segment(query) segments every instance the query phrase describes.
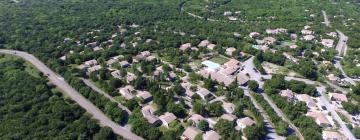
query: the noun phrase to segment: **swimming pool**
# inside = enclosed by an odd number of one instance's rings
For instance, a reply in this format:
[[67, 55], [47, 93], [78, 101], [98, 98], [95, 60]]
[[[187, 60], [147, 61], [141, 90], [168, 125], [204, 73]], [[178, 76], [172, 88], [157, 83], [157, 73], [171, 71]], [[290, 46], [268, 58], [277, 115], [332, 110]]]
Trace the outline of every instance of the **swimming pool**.
[[215, 70], [219, 68], [220, 66], [220, 64], [207, 60], [205, 61], [203, 61], [202, 64], [213, 70]]

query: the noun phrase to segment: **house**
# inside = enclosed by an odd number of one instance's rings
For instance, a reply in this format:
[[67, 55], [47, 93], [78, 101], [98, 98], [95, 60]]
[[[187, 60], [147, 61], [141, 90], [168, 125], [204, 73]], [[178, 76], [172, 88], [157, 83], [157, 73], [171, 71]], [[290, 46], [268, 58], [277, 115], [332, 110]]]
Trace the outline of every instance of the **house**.
[[219, 118], [226, 120], [233, 122], [233, 121], [237, 119], [238, 118], [234, 115], [230, 114], [224, 114]]
[[202, 136], [203, 140], [220, 140], [221, 136], [216, 132], [212, 130], [208, 131]]
[[230, 11], [225, 11], [223, 15], [226, 16], [231, 16], [232, 14], [232, 12]]
[[282, 90], [280, 93], [280, 94], [282, 97], [286, 97], [289, 101], [294, 101], [295, 99], [294, 93], [290, 90], [288, 89], [286, 90]]
[[132, 92], [135, 91], [134, 87], [130, 85], [128, 85], [124, 87], [119, 89], [120, 94], [127, 100], [130, 100], [134, 98], [134, 94], [133, 96]]
[[116, 70], [112, 72], [111, 71], [111, 75], [115, 78], [120, 79], [122, 78], [120, 71], [121, 70]]
[[325, 46], [326, 47], [330, 48], [333, 47], [334, 41], [333, 39], [322, 39], [321, 42], [321, 44]]
[[103, 50], [103, 48], [98, 46], [97, 46], [93, 48], [93, 51], [98, 51]]
[[265, 37], [263, 40], [266, 45], [268, 45], [272, 44], [277, 40], [273, 37]]
[[298, 36], [296, 35], [298, 34], [290, 34], [290, 38], [293, 40], [296, 40]]
[[151, 55], [152, 54], [148, 51], [144, 51], [139, 54], [143, 56], [143, 57], [147, 57]]
[[334, 131], [330, 131], [324, 130], [322, 133], [323, 140], [343, 140], [344, 139], [340, 134], [340, 133]]
[[295, 45], [290, 45], [289, 48], [294, 49], [298, 48], [298, 46], [294, 44]]
[[109, 67], [110, 66], [114, 63], [118, 61], [119, 60], [114, 59], [110, 59], [106, 61], [106, 63]]
[[127, 61], [123, 61], [119, 62], [120, 66], [124, 68], [131, 66], [129, 65], [131, 64]]
[[336, 101], [343, 102], [347, 102], [348, 100], [345, 94], [335, 93], [329, 93], [329, 96], [331, 100]]
[[310, 35], [314, 34], [314, 32], [310, 30], [306, 29], [302, 29], [304, 30], [301, 30], [301, 33], [304, 35]]
[[214, 44], [209, 44], [207, 47], [208, 49], [212, 50], [217, 46]]
[[233, 54], [236, 50], [236, 48], [232, 47], [228, 47], [230, 48], [227, 48], [225, 53], [230, 56], [234, 55]]
[[66, 59], [66, 56], [65, 55], [59, 58], [59, 59], [63, 61], [67, 60]]
[[314, 39], [316, 37], [313, 35], [306, 35], [302, 38], [306, 41], [310, 41]]
[[191, 47], [191, 43], [185, 43], [187, 44], [182, 44], [179, 49], [183, 51], [184, 51]]
[[317, 111], [311, 111], [307, 113], [306, 116], [312, 117], [319, 126], [323, 127], [327, 127], [331, 126], [331, 124], [329, 120], [327, 119], [326, 115], [321, 112]]
[[136, 95], [137, 97], [142, 99], [145, 103], [151, 101], [153, 97], [150, 93], [151, 92], [145, 91], [138, 91], [138, 94]]
[[340, 81], [340, 78], [336, 76], [334, 75], [336, 74], [330, 74], [326, 76], [328, 77], [327, 78], [332, 82], [335, 83]]
[[236, 21], [237, 19], [237, 17], [231, 16], [230, 16], [227, 18], [231, 21]]
[[269, 34], [276, 34], [283, 33], [287, 32], [287, 29], [282, 28], [278, 28], [276, 29], [266, 29], [266, 33]]
[[251, 126], [255, 124], [255, 120], [254, 122], [251, 118], [247, 117], [246, 117], [244, 118], [239, 119], [235, 122], [237, 123], [236, 129], [238, 130], [242, 130], [246, 128], [247, 126]]
[[128, 72], [126, 78], [127, 82], [131, 82], [137, 78], [137, 76], [135, 74]]
[[312, 26], [306, 25], [304, 26], [304, 30], [309, 30], [311, 27]]
[[313, 109], [317, 109], [317, 106], [313, 99], [308, 95], [306, 94], [297, 94], [296, 97], [297, 100], [300, 101], [305, 102], [308, 108]]
[[89, 68], [88, 67], [88, 71], [89, 73], [100, 70], [102, 67], [101, 65], [96, 65], [94, 66], [93, 66]]
[[84, 64], [82, 64], [76, 67], [81, 70], [85, 70], [90, 67]]
[[238, 66], [240, 63], [238, 60], [234, 59], [231, 59], [222, 65], [226, 66], [225, 67], [225, 68], [234, 67]]
[[241, 72], [241, 74], [240, 72], [237, 76], [237, 80], [238, 84], [243, 85], [245, 85], [250, 79], [247, 75]]
[[198, 114], [193, 114], [188, 120], [188, 121], [192, 121], [193, 125], [196, 125], [201, 121], [206, 119], [202, 116]]
[[146, 61], [152, 61], [156, 59], [156, 57], [154, 56], [148, 56], [147, 58], [146, 56]]
[[94, 59], [84, 62], [85, 65], [90, 67], [93, 66], [97, 65], [99, 63]]
[[205, 47], [209, 45], [211, 43], [207, 40], [205, 40], [201, 41], [198, 45], [200, 47]]
[[147, 121], [151, 124], [155, 126], [159, 125], [160, 123], [161, 125], [161, 121], [154, 115], [155, 110], [156, 111], [151, 105], [148, 105], [144, 107], [141, 110], [142, 114]]
[[254, 38], [258, 37], [260, 34], [261, 33], [255, 32], [251, 32], [249, 35], [249, 37]]
[[194, 140], [197, 135], [202, 133], [201, 132], [199, 129], [198, 129], [194, 127], [188, 127], [188, 129], [187, 127], [181, 136], [181, 139], [184, 140]]
[[176, 120], [176, 116], [172, 113], [166, 112], [166, 113], [160, 116], [159, 117], [159, 118], [162, 122], [163, 125], [167, 127], [169, 127], [169, 125], [172, 121]]
[[203, 99], [205, 100], [207, 98], [211, 96], [211, 92], [208, 90], [204, 88], [200, 88], [196, 93]]
[[222, 106], [226, 113], [232, 114], [235, 110], [235, 105], [232, 103], [223, 103]]
[[326, 34], [327, 35], [335, 38], [335, 36], [336, 38], [338, 34], [335, 32], [331, 32]]

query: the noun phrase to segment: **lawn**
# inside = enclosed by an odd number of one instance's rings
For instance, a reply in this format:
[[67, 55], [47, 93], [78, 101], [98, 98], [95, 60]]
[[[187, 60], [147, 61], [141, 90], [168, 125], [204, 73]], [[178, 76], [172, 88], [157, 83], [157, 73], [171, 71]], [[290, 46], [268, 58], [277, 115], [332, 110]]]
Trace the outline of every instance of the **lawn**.
[[218, 56], [216, 56], [212, 58], [208, 61], [211, 61], [217, 63], [221, 65], [228, 61], [228, 59], [224, 57]]

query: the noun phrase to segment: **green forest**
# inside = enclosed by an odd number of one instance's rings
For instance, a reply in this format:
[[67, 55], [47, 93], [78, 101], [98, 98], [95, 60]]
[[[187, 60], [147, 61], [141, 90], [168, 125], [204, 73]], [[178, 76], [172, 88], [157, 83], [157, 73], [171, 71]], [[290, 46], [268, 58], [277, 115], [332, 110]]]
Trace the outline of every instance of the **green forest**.
[[110, 128], [100, 127], [96, 120], [91, 119], [91, 115], [87, 114], [82, 108], [72, 101], [65, 97], [50, 84], [48, 82], [43, 76], [39, 77], [34, 77], [33, 74], [40, 74], [33, 69], [32, 71], [27, 70], [30, 66], [21, 59], [13, 58], [8, 56], [0, 55], [0, 135], [0, 139], [11, 139], [15, 140], [20, 139], [85, 139], [122, 139], [115, 135]]

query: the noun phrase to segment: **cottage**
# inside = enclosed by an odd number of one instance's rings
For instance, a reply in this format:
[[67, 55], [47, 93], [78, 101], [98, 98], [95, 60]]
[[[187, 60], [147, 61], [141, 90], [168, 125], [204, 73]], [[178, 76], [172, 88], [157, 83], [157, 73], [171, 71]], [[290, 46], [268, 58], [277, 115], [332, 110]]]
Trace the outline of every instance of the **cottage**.
[[211, 43], [207, 40], [205, 40], [201, 41], [198, 45], [200, 47], [205, 47], [209, 45]]
[[120, 66], [123, 68], [129, 67], [130, 65], [130, 63], [129, 62], [124, 60], [124, 61], [119, 62]]
[[212, 130], [207, 132], [202, 136], [203, 140], [220, 140], [221, 136], [216, 132]]
[[183, 133], [181, 137], [182, 140], [194, 140], [197, 135], [202, 133], [201, 132], [199, 129], [198, 129], [194, 127], [188, 127]]
[[301, 33], [304, 35], [310, 35], [314, 34], [314, 32], [310, 30], [306, 29], [302, 29], [304, 30], [301, 30]]
[[263, 39], [264, 43], [267, 45], [273, 44], [276, 40], [275, 38], [271, 37], [267, 37]]
[[148, 105], [144, 107], [141, 110], [141, 111], [145, 119], [151, 124], [155, 126], [159, 125], [160, 123], [161, 125], [161, 121], [154, 115], [155, 110], [156, 111], [151, 105]]
[[90, 67], [90, 66], [94, 66], [98, 64], [98, 62], [94, 59], [84, 62], [84, 64]]
[[233, 54], [236, 50], [236, 48], [232, 47], [226, 49], [226, 54], [230, 56], [234, 55]]
[[93, 51], [98, 51], [103, 50], [103, 48], [98, 46], [97, 46], [93, 48]]
[[238, 84], [243, 85], [245, 85], [250, 79], [247, 75], [241, 72], [241, 74], [240, 72], [237, 76], [237, 80]]
[[334, 41], [333, 39], [322, 39], [321, 42], [321, 44], [325, 46], [326, 47], [330, 48], [333, 47]]
[[331, 74], [327, 75], [327, 77], [330, 81], [335, 83], [340, 81], [340, 78], [336, 76], [334, 75], [336, 74]]
[[235, 105], [232, 103], [223, 103], [222, 106], [226, 113], [232, 114], [235, 110]]
[[162, 122], [163, 125], [167, 127], [169, 127], [169, 125], [172, 121], [176, 120], [176, 116], [172, 113], [166, 112], [166, 113], [160, 116], [159, 118]]
[[234, 115], [230, 114], [224, 114], [219, 118], [226, 120], [233, 122], [233, 121], [237, 119], [238, 118]]
[[314, 37], [316, 36], [310, 35], [306, 35], [302, 38], [306, 41], [310, 41], [316, 38]]
[[329, 93], [330, 99], [334, 101], [345, 102], [349, 101], [348, 100], [345, 94], [335, 93]]
[[232, 12], [230, 11], [225, 11], [223, 15], [226, 16], [231, 16], [232, 14]]
[[251, 32], [249, 35], [249, 37], [254, 38], [258, 37], [259, 35], [260, 37], [260, 33], [256, 32]]
[[101, 65], [96, 65], [94, 66], [93, 66], [89, 68], [88, 67], [88, 71], [89, 73], [100, 70], [102, 67]]
[[132, 92], [135, 91], [134, 87], [130, 85], [128, 85], [124, 87], [119, 89], [120, 94], [127, 100], [130, 100], [134, 98], [134, 94], [133, 96]]
[[187, 43], [182, 45], [181, 45], [179, 49], [183, 51], [184, 51], [191, 47], [191, 43]]
[[128, 72], [126, 78], [127, 82], [131, 82], [137, 78], [137, 76], [135, 74]]
[[286, 97], [289, 101], [294, 101], [295, 99], [294, 93], [290, 90], [288, 89], [286, 90], [282, 90], [280, 93], [280, 94], [282, 97]]
[[203, 99], [205, 100], [206, 99], [211, 96], [211, 92], [208, 90], [204, 88], [200, 88], [196, 93]]
[[212, 50], [217, 46], [214, 44], [209, 44], [207, 47], [208, 49]]
[[317, 111], [311, 111], [307, 113], [306, 116], [312, 117], [319, 126], [326, 127], [330, 127], [331, 125], [330, 121], [327, 119], [326, 115], [321, 112]]
[[290, 38], [293, 40], [296, 40], [298, 36], [296, 35], [298, 34], [290, 34]]
[[110, 66], [119, 60], [113, 59], [108, 59], [110, 60], [106, 61], [106, 63], [109, 67]]
[[294, 49], [298, 48], [298, 46], [294, 44], [295, 45], [292, 45], [288, 46], [292, 49]]
[[148, 51], [144, 51], [140, 53], [142, 56], [147, 57], [151, 55], [152, 54]]
[[144, 102], [145, 103], [151, 101], [153, 97], [150, 93], [151, 92], [145, 91], [138, 91], [138, 94], [136, 95], [137, 97], [142, 99]]
[[335, 32], [331, 32], [326, 34], [327, 35], [335, 38], [335, 36], [336, 38], [338, 34]]
[[247, 117], [246, 117], [244, 118], [239, 119], [235, 122], [237, 123], [236, 129], [238, 130], [242, 130], [246, 128], [247, 126], [251, 126], [255, 124], [255, 120], [254, 122], [251, 118]]
[[193, 114], [188, 120], [188, 121], [192, 121], [193, 124], [196, 125], [201, 121], [206, 119], [205, 118], [198, 114]]
[[111, 74], [114, 78], [121, 79], [122, 77], [120, 71], [121, 70], [114, 70], [116, 71], [112, 71]]

